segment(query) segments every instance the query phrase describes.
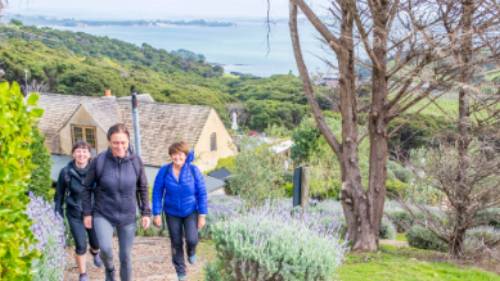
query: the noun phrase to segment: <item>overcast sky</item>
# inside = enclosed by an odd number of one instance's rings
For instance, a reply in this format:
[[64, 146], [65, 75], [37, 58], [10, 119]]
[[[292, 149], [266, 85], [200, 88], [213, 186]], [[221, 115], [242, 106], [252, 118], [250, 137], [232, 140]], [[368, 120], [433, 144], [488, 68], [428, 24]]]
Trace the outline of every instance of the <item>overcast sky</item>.
[[[221, 18], [244, 17], [264, 17], [266, 14], [267, 0], [9, 0], [6, 13], [18, 13], [28, 15], [44, 15], [65, 18], [126, 19], [140, 19], [187, 18]], [[271, 0], [271, 13], [273, 18], [282, 18], [288, 16], [288, 0]], [[316, 0], [312, 1], [315, 7], [324, 7], [329, 0]]]

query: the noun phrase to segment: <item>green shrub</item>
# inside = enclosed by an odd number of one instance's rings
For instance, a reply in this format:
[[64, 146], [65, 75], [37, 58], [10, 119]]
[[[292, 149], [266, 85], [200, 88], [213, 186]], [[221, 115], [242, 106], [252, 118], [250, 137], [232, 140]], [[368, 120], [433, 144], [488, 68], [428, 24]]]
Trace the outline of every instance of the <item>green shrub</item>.
[[454, 124], [453, 122], [449, 121], [443, 116], [434, 116], [422, 114], [409, 113], [399, 116], [389, 123], [389, 132], [397, 128], [400, 128], [389, 138], [389, 148], [391, 155], [397, 158], [401, 158], [408, 159], [411, 150], [418, 148], [436, 146], [433, 138], [437, 135], [445, 133], [446, 130], [453, 128]]
[[486, 249], [492, 249], [500, 244], [500, 230], [495, 229], [494, 227], [488, 226], [479, 226], [481, 227], [476, 227], [468, 230], [466, 234], [466, 238], [464, 242], [464, 251], [469, 254], [480, 253], [484, 253]]
[[286, 196], [288, 197], [292, 197], [293, 195], [293, 183], [291, 182], [286, 182], [283, 184], [283, 188]]
[[401, 181], [405, 183], [410, 183], [410, 181], [414, 178], [414, 174], [400, 163], [395, 161], [390, 160], [387, 162], [387, 166], [388, 174], [392, 177]]
[[396, 178], [388, 178], [386, 181], [386, 196], [389, 198], [398, 198], [404, 196], [405, 193], [409, 185]]
[[[292, 281], [297, 280], [333, 280], [347, 248], [339, 238], [338, 233], [324, 232], [319, 232], [316, 226], [317, 220], [306, 221], [291, 216], [289, 210], [283, 210], [268, 208], [262, 208], [215, 224], [212, 230], [212, 238], [216, 245], [218, 264], [217, 270], [223, 276], [233, 280], [243, 281], [248, 280], [256, 281], [263, 280], [287, 280]], [[212, 267], [210, 272], [215, 272]]]
[[381, 239], [385, 239], [394, 240], [396, 237], [396, 228], [394, 225], [388, 218], [384, 217], [383, 217], [379, 232], [379, 238]]
[[33, 142], [31, 146], [32, 156], [32, 161], [34, 168], [31, 174], [31, 179], [29, 184], [28, 189], [32, 192], [37, 196], [41, 196], [48, 201], [53, 199], [54, 189], [51, 187], [52, 183], [50, 175], [51, 169], [51, 158], [50, 154], [46, 148], [44, 144], [45, 139], [37, 127], [33, 127]]
[[401, 233], [406, 232], [410, 229], [413, 224], [413, 217], [407, 212], [403, 210], [396, 210], [394, 211], [386, 211], [386, 214], [393, 223], [395, 226], [398, 233]]
[[419, 225], [414, 225], [409, 230], [406, 235], [407, 240], [410, 246], [422, 249], [435, 250], [444, 252], [448, 250], [448, 245], [438, 237], [434, 233], [427, 229]]
[[491, 208], [486, 210], [482, 211], [477, 214], [475, 219], [481, 223], [485, 225], [493, 226], [494, 227], [498, 229], [500, 229], [500, 208]]
[[294, 143], [291, 149], [291, 158], [297, 163], [302, 163], [307, 162], [310, 158], [313, 152], [318, 149], [318, 141], [320, 137], [320, 132], [316, 127], [313, 120], [310, 118], [306, 118], [308, 119], [303, 120], [299, 126], [294, 130], [292, 135], [292, 139]]
[[36, 257], [37, 253], [33, 247], [35, 239], [30, 229], [31, 221], [24, 211], [29, 202], [29, 198], [26, 193], [33, 166], [30, 148], [33, 141], [33, 127], [35, 119], [41, 115], [41, 110], [35, 109], [28, 110], [27, 106], [35, 106], [38, 96], [32, 95], [26, 103], [17, 84], [0, 83], [0, 214], [0, 280], [31, 280], [31, 267], [32, 259]]
[[[464, 242], [464, 250], [467, 255], [480, 254], [485, 252], [484, 249], [492, 249], [500, 244], [500, 231], [490, 226], [481, 226], [467, 230]], [[406, 235], [409, 245], [416, 248], [441, 251], [444, 252], [448, 250], [448, 245], [429, 230], [419, 225], [413, 225]]]
[[263, 203], [266, 199], [279, 197], [285, 194], [282, 187], [284, 183], [284, 159], [282, 155], [278, 155], [271, 152], [266, 145], [258, 146], [249, 144], [242, 144], [242, 151], [236, 156], [234, 172], [229, 179], [229, 186], [230, 194], [234, 195], [238, 195], [250, 205]]
[[226, 168], [228, 171], [233, 172], [235, 169], [235, 162], [236, 157], [234, 156], [228, 156], [230, 157], [220, 158], [218, 161], [215, 169], [213, 170], [217, 170], [222, 168]]

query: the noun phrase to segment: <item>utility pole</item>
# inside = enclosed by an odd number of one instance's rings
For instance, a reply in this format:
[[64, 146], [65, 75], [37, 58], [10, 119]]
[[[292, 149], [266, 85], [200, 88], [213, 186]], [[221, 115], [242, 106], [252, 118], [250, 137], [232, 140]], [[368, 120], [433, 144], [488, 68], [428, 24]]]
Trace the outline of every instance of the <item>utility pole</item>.
[[141, 156], [141, 136], [139, 122], [138, 104], [137, 95], [134, 85], [131, 88], [132, 96], [132, 100], [131, 98], [132, 104], [132, 115], [133, 119], [134, 135], [135, 149], [135, 153], [139, 156]]

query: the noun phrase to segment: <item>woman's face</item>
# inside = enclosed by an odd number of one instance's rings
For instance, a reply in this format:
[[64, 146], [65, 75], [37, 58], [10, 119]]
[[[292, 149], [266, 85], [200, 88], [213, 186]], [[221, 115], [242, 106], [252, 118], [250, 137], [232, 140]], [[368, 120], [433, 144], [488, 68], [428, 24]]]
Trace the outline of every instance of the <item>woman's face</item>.
[[86, 166], [88, 163], [91, 157], [91, 155], [90, 151], [86, 148], [78, 148], [73, 151], [72, 156], [78, 166]]
[[186, 154], [182, 152], [177, 152], [171, 155], [170, 156], [175, 166], [179, 167], [183, 166], [186, 160]]
[[129, 139], [127, 134], [120, 132], [111, 135], [109, 142], [109, 145], [111, 149], [113, 156], [122, 158], [126, 156], [127, 155], [127, 151], [129, 147]]

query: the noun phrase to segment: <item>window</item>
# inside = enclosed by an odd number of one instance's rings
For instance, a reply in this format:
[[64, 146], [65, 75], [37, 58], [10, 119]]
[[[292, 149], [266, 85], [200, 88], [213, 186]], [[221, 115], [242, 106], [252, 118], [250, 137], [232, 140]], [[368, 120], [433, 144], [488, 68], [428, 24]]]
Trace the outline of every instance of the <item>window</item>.
[[87, 142], [91, 147], [95, 149], [96, 147], [96, 128], [91, 126], [78, 126], [72, 125], [72, 136], [73, 144], [81, 140]]
[[216, 134], [217, 133], [213, 132], [210, 137], [210, 151], [216, 151], [217, 149], [217, 139]]

